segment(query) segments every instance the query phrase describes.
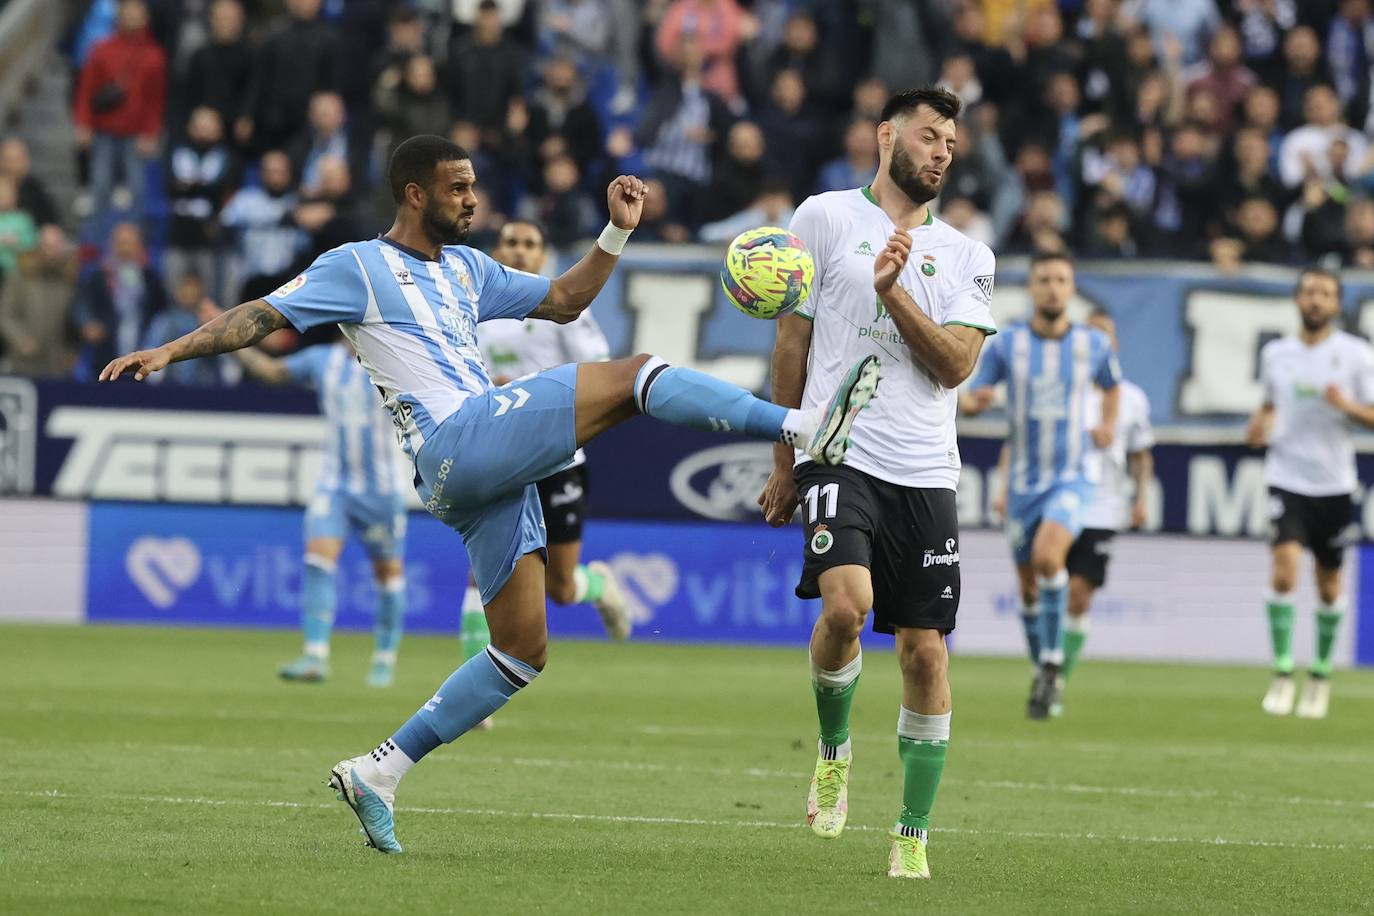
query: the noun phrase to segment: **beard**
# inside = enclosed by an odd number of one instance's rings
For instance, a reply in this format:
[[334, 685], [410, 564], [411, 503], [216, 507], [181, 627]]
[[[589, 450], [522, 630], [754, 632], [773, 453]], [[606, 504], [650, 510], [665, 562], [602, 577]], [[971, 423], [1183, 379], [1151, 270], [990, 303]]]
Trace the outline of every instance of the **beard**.
[[1035, 313], [1050, 323], [1056, 322], [1062, 317], [1065, 311], [1065, 307], [1058, 305], [1047, 305], [1035, 307]]
[[914, 203], [918, 205], [924, 204], [938, 196], [940, 188], [939, 182], [931, 183], [922, 179], [902, 141], [895, 139], [888, 170], [889, 177], [906, 195]]
[[1301, 320], [1305, 330], [1309, 332], [1316, 332], [1322, 330], [1334, 320], [1335, 316], [1331, 315], [1312, 316], [1304, 310], [1301, 314]]
[[467, 240], [470, 231], [462, 225], [461, 219], [469, 214], [461, 213], [451, 221], [447, 220], [431, 200], [422, 212], [422, 226], [427, 236], [445, 245], [459, 244]]

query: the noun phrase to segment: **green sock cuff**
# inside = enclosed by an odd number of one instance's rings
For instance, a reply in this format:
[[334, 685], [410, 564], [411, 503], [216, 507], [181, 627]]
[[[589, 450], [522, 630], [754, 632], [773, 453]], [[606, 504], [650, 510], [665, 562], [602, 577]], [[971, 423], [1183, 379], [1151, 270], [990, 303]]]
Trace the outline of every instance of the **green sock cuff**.
[[605, 585], [605, 578], [600, 574], [591, 570], [585, 565], [579, 564], [574, 571], [574, 580], [577, 586], [574, 599], [575, 603], [594, 603], [600, 599], [603, 593]]
[[845, 686], [836, 688], [822, 686], [813, 680], [812, 684], [817, 703], [818, 714], [820, 721], [819, 739], [829, 746], [839, 746], [849, 739], [849, 719], [853, 698], [861, 675], [856, 677]]
[[1266, 609], [1271, 622], [1291, 624], [1295, 614], [1295, 605], [1290, 601], [1280, 601], [1268, 600], [1266, 604]]
[[904, 773], [903, 808], [897, 825], [918, 829], [928, 829], [930, 814], [942, 775], [948, 750], [948, 740], [935, 740], [913, 739], [899, 736], [899, 755], [902, 761]]

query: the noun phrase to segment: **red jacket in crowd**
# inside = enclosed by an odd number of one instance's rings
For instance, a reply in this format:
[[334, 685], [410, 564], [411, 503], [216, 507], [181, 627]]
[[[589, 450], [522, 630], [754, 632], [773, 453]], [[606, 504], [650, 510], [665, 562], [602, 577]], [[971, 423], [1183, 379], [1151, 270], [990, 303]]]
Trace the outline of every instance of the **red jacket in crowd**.
[[[127, 35], [117, 32], [94, 46], [79, 74], [73, 116], [76, 124], [97, 132], [127, 137], [140, 136], [157, 136], [162, 131], [167, 87], [165, 54], [148, 29]], [[124, 89], [122, 104], [107, 111], [96, 112], [91, 101], [106, 83], [116, 83]]]

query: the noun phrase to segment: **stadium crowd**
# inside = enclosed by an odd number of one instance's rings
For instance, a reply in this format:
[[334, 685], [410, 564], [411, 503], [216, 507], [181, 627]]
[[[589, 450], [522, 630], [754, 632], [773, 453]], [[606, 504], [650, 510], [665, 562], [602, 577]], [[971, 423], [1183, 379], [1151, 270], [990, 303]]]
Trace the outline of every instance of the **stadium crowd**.
[[[71, 213], [59, 213], [17, 134], [0, 143], [0, 369], [28, 375], [91, 377], [114, 352], [162, 342], [194, 325], [201, 300], [238, 301], [270, 292], [328, 247], [382, 232], [389, 202], [379, 179], [394, 144], [417, 132], [445, 133], [470, 151], [483, 188], [471, 243], [486, 247], [508, 215], [538, 219], [558, 248], [596, 233], [608, 177], [627, 170], [649, 177], [651, 193], [636, 240], [723, 242], [749, 226], [784, 222], [805, 195], [867, 183], [878, 162], [873, 124], [891, 89], [931, 81], [954, 91], [964, 103], [958, 154], [938, 205], [941, 218], [1004, 254], [1067, 250], [1082, 257], [1209, 259], [1224, 270], [1249, 262], [1374, 267], [1373, 14], [1368, 0], [631, 0], [98, 0], [67, 44], [73, 76], [72, 120], [84, 187]], [[220, 385], [235, 378], [233, 366], [211, 364], [181, 372], [174, 382]]]

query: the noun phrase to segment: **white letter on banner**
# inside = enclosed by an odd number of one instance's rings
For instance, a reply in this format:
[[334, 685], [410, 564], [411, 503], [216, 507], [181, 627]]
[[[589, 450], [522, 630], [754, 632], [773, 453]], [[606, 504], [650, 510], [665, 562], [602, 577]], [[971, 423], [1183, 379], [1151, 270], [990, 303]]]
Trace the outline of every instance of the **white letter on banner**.
[[1180, 409], [1185, 414], [1246, 414], [1258, 406], [1262, 393], [1258, 378], [1258, 355], [1263, 336], [1296, 333], [1299, 321], [1296, 307], [1288, 295], [1266, 295], [1197, 291], [1188, 296], [1184, 314], [1192, 335], [1191, 373], [1181, 386]]
[[1243, 535], [1261, 538], [1268, 530], [1267, 495], [1263, 459], [1243, 458], [1237, 463], [1234, 476], [1228, 481], [1225, 464], [1220, 457], [1201, 455], [1189, 461], [1188, 513], [1187, 520], [1189, 533], [1201, 535], [1214, 534], [1225, 536]]
[[715, 285], [708, 275], [637, 270], [630, 274], [625, 287], [625, 305], [635, 314], [631, 353], [654, 353], [671, 364], [696, 369], [752, 391], [761, 390], [767, 373], [769, 357], [762, 355], [730, 355], [704, 360], [698, 358], [702, 322], [713, 306]]

